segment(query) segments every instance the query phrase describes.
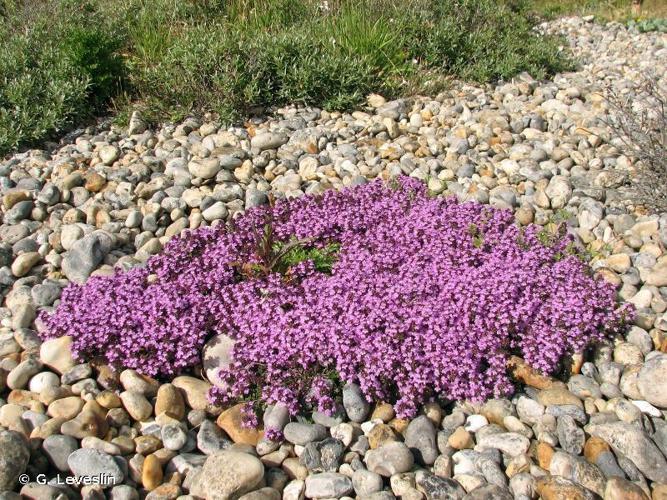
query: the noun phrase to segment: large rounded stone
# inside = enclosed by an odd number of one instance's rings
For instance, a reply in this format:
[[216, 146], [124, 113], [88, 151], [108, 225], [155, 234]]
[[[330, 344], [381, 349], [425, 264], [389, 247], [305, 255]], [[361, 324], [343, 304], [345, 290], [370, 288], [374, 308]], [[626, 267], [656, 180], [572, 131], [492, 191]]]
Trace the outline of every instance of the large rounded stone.
[[264, 466], [260, 460], [251, 455], [234, 451], [222, 451], [208, 457], [201, 471], [194, 479], [190, 493], [195, 496], [212, 500], [224, 500], [236, 498], [259, 487], [264, 475]]
[[14, 488], [20, 475], [24, 473], [30, 458], [30, 452], [26, 441], [21, 435], [13, 431], [0, 431], [0, 491], [11, 490]]
[[91, 481], [105, 488], [121, 484], [125, 475], [113, 457], [96, 449], [78, 449], [69, 456], [67, 461], [71, 471], [77, 477], [87, 481]]
[[422, 415], [411, 421], [405, 432], [405, 443], [413, 453], [419, 462], [426, 465], [432, 465], [435, 461], [439, 453], [436, 442], [436, 430], [430, 419], [426, 416]]
[[637, 385], [643, 398], [650, 403], [658, 407], [667, 409], [667, 355], [662, 354], [649, 359], [640, 370], [637, 381]]
[[206, 377], [212, 384], [221, 387], [225, 387], [218, 375], [219, 370], [229, 368], [232, 361], [232, 351], [236, 341], [227, 335], [219, 334], [208, 341], [204, 347], [202, 355], [202, 363]]
[[343, 405], [350, 420], [354, 422], [360, 423], [364, 421], [370, 412], [370, 405], [366, 400], [359, 386], [355, 384], [347, 384], [342, 390]]
[[311, 498], [340, 498], [350, 494], [353, 490], [352, 480], [348, 477], [342, 474], [338, 473], [327, 472], [308, 476], [305, 481], [306, 489], [306, 497]]
[[641, 472], [650, 480], [662, 483], [667, 483], [667, 460], [645, 431], [636, 427], [634, 424], [622, 422], [613, 422], [605, 424], [591, 424], [585, 427], [585, 431], [591, 435], [600, 438], [610, 445], [616, 453], [622, 455], [634, 463]]
[[409, 448], [403, 442], [391, 442], [374, 450], [369, 450], [365, 456], [365, 460], [368, 470], [375, 472], [383, 476], [388, 477], [392, 475], [409, 471], [412, 467], [414, 463], [414, 458]]
[[44, 341], [40, 347], [40, 359], [42, 363], [61, 375], [73, 367], [75, 363], [72, 357], [71, 350], [72, 339], [69, 335]]

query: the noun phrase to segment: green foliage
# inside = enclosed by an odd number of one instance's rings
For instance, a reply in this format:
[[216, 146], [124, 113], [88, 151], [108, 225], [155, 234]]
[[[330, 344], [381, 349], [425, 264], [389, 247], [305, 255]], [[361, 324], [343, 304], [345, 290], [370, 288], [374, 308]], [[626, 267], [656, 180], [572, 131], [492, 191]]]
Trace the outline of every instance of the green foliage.
[[631, 20], [627, 23], [629, 27], [634, 27], [640, 32], [654, 32], [667, 33], [667, 19], [663, 18], [651, 18], [649, 19]]
[[0, 154], [59, 132], [83, 116], [90, 115], [111, 104], [125, 116], [124, 107], [141, 105], [149, 120], [179, 119], [192, 112], [216, 111], [223, 121], [232, 122], [255, 110], [293, 102], [346, 111], [360, 103], [369, 92], [378, 92], [391, 99], [407, 92], [428, 92], [449, 76], [484, 82], [527, 71], [537, 78], [570, 67], [553, 39], [538, 37], [522, 10], [504, 7], [491, 0], [328, 0], [83, 0], [45, 0], [33, 5], [24, 0], [0, 0]]
[[418, 7], [405, 12], [401, 28], [409, 34], [405, 37], [409, 53], [428, 67], [440, 68], [444, 73], [480, 82], [508, 78], [525, 70], [538, 79], [548, 74], [571, 68], [571, 63], [559, 51], [555, 40], [540, 37], [532, 31], [532, 26], [528, 17], [508, 7], [500, 6], [496, 2], [472, 0], [458, 0], [450, 2], [443, 2], [436, 0], [423, 0], [418, 3]]
[[[276, 269], [280, 272], [285, 273], [293, 266], [307, 260], [312, 261], [316, 271], [323, 273], [330, 274], [333, 266], [337, 260], [337, 256], [340, 249], [340, 244], [336, 243], [331, 243], [322, 248], [302, 246], [296, 246], [289, 249], [281, 258]], [[279, 247], [276, 251], [280, 251]]]
[[0, 154], [24, 144], [28, 144], [44, 139], [68, 126], [75, 120], [92, 113], [118, 91], [124, 74], [122, 61], [116, 52], [121, 47], [121, 38], [112, 26], [105, 23], [89, 5], [63, 1], [50, 4], [38, 4], [30, 8], [6, 2], [3, 11], [5, 19], [0, 28]]

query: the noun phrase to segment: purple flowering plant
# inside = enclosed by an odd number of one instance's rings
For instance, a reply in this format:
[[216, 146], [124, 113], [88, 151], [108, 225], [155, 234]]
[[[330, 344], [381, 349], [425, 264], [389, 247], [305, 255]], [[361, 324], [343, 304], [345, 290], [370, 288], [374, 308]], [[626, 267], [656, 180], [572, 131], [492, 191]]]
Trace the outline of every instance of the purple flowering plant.
[[171, 376], [200, 364], [203, 344], [214, 334], [227, 334], [235, 340], [231, 365], [220, 372], [221, 383], [210, 390], [211, 401], [220, 404], [242, 401], [265, 404], [283, 403], [295, 414], [306, 406], [331, 413], [336, 407], [340, 389], [345, 382], [356, 382], [368, 399], [393, 402], [398, 416], [411, 417], [426, 400], [435, 397], [478, 400], [510, 394], [513, 386], [506, 364], [511, 355], [520, 355], [533, 369], [552, 374], [563, 357], [621, 330], [629, 312], [629, 306], [618, 307], [614, 286], [593, 276], [587, 264], [572, 251], [572, 238], [560, 231], [546, 238], [542, 226], [516, 226], [511, 212], [475, 203], [430, 197], [424, 185], [415, 179], [401, 178], [388, 184], [379, 180], [360, 186], [253, 208], [228, 225], [197, 229], [171, 239], [162, 253], [149, 259], [146, 265], [106, 277], [91, 277], [85, 285], [69, 284], [55, 312], [42, 314], [46, 338], [71, 334], [76, 358], [101, 358], [111, 365], [134, 369], [152, 376]]

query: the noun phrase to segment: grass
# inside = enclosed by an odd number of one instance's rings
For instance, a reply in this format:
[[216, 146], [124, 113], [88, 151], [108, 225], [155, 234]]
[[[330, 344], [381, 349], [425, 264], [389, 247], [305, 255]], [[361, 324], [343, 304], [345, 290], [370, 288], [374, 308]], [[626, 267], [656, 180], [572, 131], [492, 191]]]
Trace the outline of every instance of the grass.
[[428, 92], [435, 83], [454, 78], [483, 82], [508, 78], [525, 70], [539, 78], [572, 66], [558, 49], [558, 40], [539, 37], [532, 29], [528, 14], [487, 0], [328, 0], [105, 0], [0, 0], [0, 154], [41, 141], [70, 127], [79, 119], [113, 109], [122, 118], [132, 107], [142, 107], [150, 121], [175, 120], [194, 112], [213, 111], [225, 122], [238, 120], [253, 110], [289, 103], [302, 103], [344, 111], [360, 104], [371, 91], [393, 98], [411, 92]]

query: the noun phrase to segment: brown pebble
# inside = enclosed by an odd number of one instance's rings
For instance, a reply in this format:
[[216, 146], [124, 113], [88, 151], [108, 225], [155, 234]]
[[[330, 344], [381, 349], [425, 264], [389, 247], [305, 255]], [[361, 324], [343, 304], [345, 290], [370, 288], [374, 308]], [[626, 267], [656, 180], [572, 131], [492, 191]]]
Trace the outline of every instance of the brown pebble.
[[157, 397], [155, 405], [155, 415], [159, 415], [165, 413], [171, 417], [179, 421], [183, 419], [185, 415], [185, 404], [181, 391], [171, 384], [164, 384], [157, 390]]
[[372, 413], [370, 420], [381, 419], [385, 424], [395, 418], [395, 413], [393, 408], [391, 404], [387, 403], [378, 403]]
[[152, 454], [163, 446], [161, 440], [154, 436], [147, 435], [135, 438], [135, 442], [136, 448], [137, 453], [144, 455]]
[[546, 470], [549, 470], [552, 458], [554, 453], [554, 449], [548, 444], [544, 442], [539, 442], [537, 445], [536, 452], [538, 463], [540, 467]]
[[398, 433], [402, 435], [405, 431], [407, 428], [409, 424], [409, 420], [405, 419], [404, 419], [395, 418], [390, 421], [388, 425]]
[[448, 445], [457, 450], [468, 449], [473, 448], [474, 444], [473, 438], [471, 434], [463, 427], [459, 427], [448, 437]]
[[255, 447], [263, 434], [262, 430], [247, 428], [242, 425], [242, 414], [241, 410], [244, 405], [242, 402], [222, 412], [217, 419], [217, 425], [223, 429], [235, 443], [248, 444]]
[[142, 484], [149, 492], [155, 489], [162, 483], [163, 475], [162, 465], [156, 456], [151, 454], [145, 458], [142, 469]]
[[584, 448], [584, 455], [587, 460], [595, 465], [597, 463], [598, 457], [601, 453], [607, 452], [611, 451], [609, 445], [603, 440], [595, 436], [591, 436], [586, 442]]
[[367, 434], [369, 445], [371, 449], [376, 449], [389, 442], [393, 442], [398, 440], [395, 432], [389, 425], [385, 424], [377, 424]]

